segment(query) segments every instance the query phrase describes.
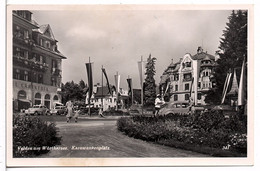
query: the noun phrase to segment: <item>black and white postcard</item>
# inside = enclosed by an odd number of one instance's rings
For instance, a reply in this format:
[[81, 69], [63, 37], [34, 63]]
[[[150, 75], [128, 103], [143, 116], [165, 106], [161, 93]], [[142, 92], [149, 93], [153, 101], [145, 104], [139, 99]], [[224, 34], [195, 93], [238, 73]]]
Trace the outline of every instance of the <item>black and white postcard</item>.
[[7, 167], [38, 166], [206, 166], [253, 165], [254, 147], [253, 127], [254, 107], [253, 71], [254, 67], [253, 40], [253, 5], [175, 5], [7, 5], [7, 12], [7, 144]]

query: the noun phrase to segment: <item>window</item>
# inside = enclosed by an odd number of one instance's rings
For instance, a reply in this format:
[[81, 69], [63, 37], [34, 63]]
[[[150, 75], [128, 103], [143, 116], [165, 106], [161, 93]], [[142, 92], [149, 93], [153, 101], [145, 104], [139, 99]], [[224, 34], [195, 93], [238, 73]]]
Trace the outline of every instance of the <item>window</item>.
[[52, 72], [56, 72], [54, 71], [57, 67], [57, 61], [56, 60], [52, 60]]
[[44, 105], [48, 108], [50, 108], [50, 95], [48, 94], [46, 94], [44, 100]]
[[45, 41], [45, 46], [46, 48], [50, 48], [50, 41]]
[[179, 75], [177, 74], [174, 75], [174, 80], [177, 81], [179, 80]]
[[188, 74], [184, 74], [184, 81], [190, 81], [192, 77], [191, 73], [186, 73]]
[[43, 39], [40, 39], [40, 46], [43, 46]]
[[45, 100], [50, 100], [50, 95], [48, 94], [45, 95]]
[[198, 93], [198, 100], [201, 100], [201, 93]]
[[24, 51], [24, 58], [28, 59], [29, 53], [28, 51]]
[[185, 63], [186, 67], [191, 67], [191, 62], [187, 62]]
[[189, 84], [185, 84], [185, 90], [189, 90]]
[[13, 72], [14, 78], [15, 79], [20, 79], [20, 70], [18, 69], [14, 69], [14, 74]]
[[175, 91], [178, 91], [178, 85], [175, 85]]
[[39, 61], [42, 65], [43, 61], [43, 58], [40, 54]]
[[26, 92], [24, 90], [20, 90], [18, 93], [18, 99], [26, 99]]
[[40, 93], [36, 93], [35, 96], [35, 98], [40, 99], [41, 99], [41, 94]]
[[185, 94], [185, 100], [189, 100], [189, 94]]
[[28, 39], [29, 37], [29, 31], [28, 30], [24, 30], [24, 39]]
[[174, 101], [178, 101], [178, 95], [174, 95]]
[[16, 56], [20, 56], [20, 48], [16, 47], [13, 49], [13, 54]]
[[54, 101], [58, 101], [58, 96], [56, 94], [53, 98]]
[[27, 81], [28, 81], [28, 71], [24, 71], [24, 80]]
[[201, 82], [198, 82], [198, 88], [201, 88]]
[[57, 86], [57, 81], [55, 77], [52, 77], [51, 80], [52, 86]]
[[37, 105], [41, 104], [41, 94], [40, 93], [36, 93], [35, 96], [35, 103], [34, 101], [35, 105]]
[[44, 75], [40, 74], [38, 76], [38, 83], [42, 84], [43, 82], [43, 76]]

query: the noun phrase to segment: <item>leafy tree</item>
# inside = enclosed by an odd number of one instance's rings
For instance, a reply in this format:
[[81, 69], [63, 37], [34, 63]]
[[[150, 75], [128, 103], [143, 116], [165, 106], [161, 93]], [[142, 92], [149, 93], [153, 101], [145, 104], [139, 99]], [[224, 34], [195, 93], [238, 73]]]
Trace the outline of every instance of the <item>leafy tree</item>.
[[75, 81], [67, 82], [64, 85], [63, 82], [61, 86], [62, 94], [61, 92], [62, 98], [62, 103], [66, 104], [65, 103], [69, 100], [75, 101], [79, 102], [77, 103], [85, 101], [85, 97], [86, 91], [85, 93], [86, 89], [85, 84], [83, 80], [82, 79], [79, 83], [79, 84], [73, 82]]
[[217, 61], [217, 65], [214, 72], [212, 77], [216, 82], [215, 88], [208, 92], [205, 100], [207, 104], [208, 103], [220, 103], [223, 89], [227, 73], [231, 71], [232, 73], [236, 67], [237, 74], [237, 78], [240, 79], [241, 68], [244, 58], [247, 59], [247, 11], [237, 10], [239, 11], [232, 11], [231, 15], [228, 17], [229, 21], [226, 25], [225, 30], [223, 30], [223, 34], [220, 41], [219, 50], [215, 52], [219, 55], [219, 59]]
[[151, 57], [151, 54], [150, 54], [147, 60], [146, 68], [146, 72], [145, 74], [146, 76], [144, 84], [144, 104], [145, 106], [149, 106], [153, 105], [156, 97], [156, 86], [154, 76], [156, 72], [155, 67], [156, 58], [155, 57]]

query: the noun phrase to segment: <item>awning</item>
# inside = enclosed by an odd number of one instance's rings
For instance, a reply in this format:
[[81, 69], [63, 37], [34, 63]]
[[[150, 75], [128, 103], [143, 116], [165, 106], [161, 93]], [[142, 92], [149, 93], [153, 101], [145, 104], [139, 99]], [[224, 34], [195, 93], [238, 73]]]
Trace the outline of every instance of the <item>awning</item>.
[[31, 103], [28, 99], [18, 99], [18, 101], [24, 102]]
[[63, 106], [63, 104], [59, 102], [54, 102], [54, 105], [61, 106]]

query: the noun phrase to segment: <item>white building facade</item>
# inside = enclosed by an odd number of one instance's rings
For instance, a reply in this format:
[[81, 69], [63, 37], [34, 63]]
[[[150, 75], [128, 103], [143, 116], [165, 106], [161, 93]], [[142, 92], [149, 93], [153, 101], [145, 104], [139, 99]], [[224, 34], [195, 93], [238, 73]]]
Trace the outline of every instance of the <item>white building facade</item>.
[[172, 62], [166, 69], [161, 77], [160, 88], [161, 94], [164, 94], [166, 99], [170, 101], [188, 101], [186, 102], [192, 101], [199, 105], [206, 105], [205, 100], [206, 93], [211, 89], [212, 89], [215, 83], [211, 78], [214, 71], [215, 61], [215, 56], [211, 55], [199, 48], [196, 54], [192, 56], [191, 54], [186, 54], [181, 58], [180, 58], [179, 62], [174, 63]]

